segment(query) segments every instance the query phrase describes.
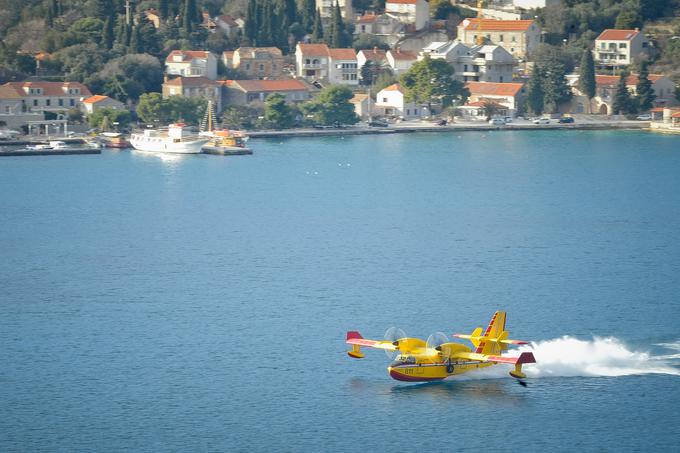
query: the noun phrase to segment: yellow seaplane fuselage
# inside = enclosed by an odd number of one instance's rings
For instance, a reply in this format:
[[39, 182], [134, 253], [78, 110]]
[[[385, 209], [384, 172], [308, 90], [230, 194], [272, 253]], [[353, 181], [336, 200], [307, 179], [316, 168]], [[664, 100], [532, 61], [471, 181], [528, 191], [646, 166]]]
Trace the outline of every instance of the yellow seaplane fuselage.
[[508, 339], [508, 332], [504, 330], [506, 313], [498, 310], [494, 315], [489, 325], [482, 334], [482, 328], [475, 329], [471, 335], [453, 334], [454, 337], [469, 339], [474, 346], [474, 350], [466, 345], [450, 342], [440, 344], [435, 347], [418, 338], [400, 338], [395, 341], [380, 341], [364, 339], [357, 331], [347, 332], [346, 343], [352, 345], [352, 350], [348, 351], [348, 355], [353, 358], [364, 358], [361, 346], [399, 352], [394, 361], [388, 367], [388, 372], [391, 377], [399, 381], [416, 382], [437, 381], [456, 375], [502, 363], [514, 365], [510, 375], [520, 380], [527, 376], [521, 371], [524, 363], [536, 363], [532, 352], [524, 352], [515, 357], [501, 355], [512, 344], [524, 344], [528, 342]]

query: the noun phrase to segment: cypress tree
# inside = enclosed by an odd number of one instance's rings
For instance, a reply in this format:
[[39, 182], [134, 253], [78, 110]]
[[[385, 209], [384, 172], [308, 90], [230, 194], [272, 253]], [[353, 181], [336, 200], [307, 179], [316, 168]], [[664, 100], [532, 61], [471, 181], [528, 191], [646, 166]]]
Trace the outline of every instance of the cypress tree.
[[195, 0], [185, 0], [184, 6], [183, 17], [183, 28], [187, 36], [195, 30], [194, 24], [198, 22], [197, 17], [197, 8]]
[[288, 33], [291, 22], [290, 23], [288, 18], [286, 0], [277, 0], [274, 15], [274, 45], [287, 53], [289, 44], [288, 41]]
[[647, 111], [653, 107], [656, 96], [653, 89], [652, 84], [648, 77], [648, 64], [643, 61], [636, 86], [637, 97], [640, 110]]
[[295, 0], [283, 0], [285, 15], [286, 15], [288, 24], [292, 24], [298, 21], [297, 14], [297, 6]]
[[534, 114], [539, 115], [543, 114], [544, 104], [543, 77], [542, 69], [538, 66], [534, 65], [532, 76], [529, 82], [527, 101], [528, 107]]
[[169, 11], [169, 9], [168, 0], [159, 0], [159, 9], [158, 7], [159, 14], [161, 19], [164, 20], [168, 17]]
[[257, 27], [258, 29], [257, 18], [257, 5], [256, 0], [249, 0], [248, 2], [245, 21], [244, 26], [244, 34], [250, 43], [250, 45], [256, 46]]
[[50, 10], [53, 18], [55, 18], [59, 16], [60, 14], [60, 9], [57, 0], [51, 0], [50, 5]]
[[317, 9], [314, 21], [312, 33], [312, 41], [316, 43], [323, 42], [324, 36], [322, 22], [319, 8]]
[[626, 85], [627, 74], [622, 72], [620, 76], [619, 80], [614, 97], [613, 108], [613, 114], [621, 114], [630, 113], [632, 105], [631, 101], [631, 97]]
[[302, 5], [301, 17], [301, 21], [303, 26], [308, 33], [312, 31], [316, 8], [316, 4], [315, 0], [303, 0]]
[[102, 37], [102, 42], [107, 50], [113, 48], [114, 36], [114, 23], [113, 10], [107, 18], [104, 24], [103, 32]]
[[134, 26], [132, 35], [129, 46], [128, 53], [138, 54], [144, 52], [143, 45], [143, 40], [141, 35], [141, 31], [139, 26]]
[[339, 6], [339, 3], [336, 2], [332, 12], [331, 21], [331, 31], [330, 35], [328, 39], [328, 43], [329, 47], [334, 48], [338, 48], [343, 47], [343, 37], [344, 27]]
[[47, 10], [45, 22], [47, 27], [50, 28], [52, 28], [54, 24], [54, 18], [53, 14], [52, 9], [51, 7], [48, 7]]
[[585, 49], [581, 61], [578, 85], [579, 90], [585, 95], [586, 95], [589, 101], [589, 113], [591, 113], [591, 101], [596, 93], [596, 84], [594, 63], [592, 53], [590, 49]]

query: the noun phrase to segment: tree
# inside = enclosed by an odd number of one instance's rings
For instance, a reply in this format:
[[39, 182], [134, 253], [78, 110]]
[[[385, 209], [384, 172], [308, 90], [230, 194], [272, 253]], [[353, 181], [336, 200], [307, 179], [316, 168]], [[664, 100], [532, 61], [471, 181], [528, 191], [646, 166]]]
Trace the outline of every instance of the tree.
[[637, 11], [633, 9], [624, 8], [619, 14], [616, 19], [615, 28], [620, 29], [629, 29], [638, 28], [642, 26], [642, 19]]
[[96, 110], [88, 117], [88, 121], [91, 127], [96, 128], [101, 128], [103, 123], [106, 121], [109, 125], [113, 125], [114, 123], [118, 123], [118, 127], [125, 128], [130, 123], [131, 115], [128, 110], [116, 110], [109, 108], [101, 108]]
[[536, 115], [540, 115], [543, 113], [544, 105], [543, 78], [541, 67], [534, 65], [532, 76], [529, 82], [527, 100], [528, 108]]
[[592, 53], [590, 49], [585, 49], [581, 60], [578, 85], [579, 90], [588, 98], [589, 110], [589, 114], [592, 111], [591, 102], [596, 93], [596, 84], [594, 63]]
[[184, 32], [187, 36], [191, 34], [195, 29], [195, 24], [200, 22], [200, 18], [198, 16], [198, 12], [195, 0], [185, 0], [184, 6], [184, 10], [182, 14], [182, 23]]
[[625, 114], [630, 112], [632, 106], [631, 97], [629, 92], [627, 88], [626, 82], [627, 74], [621, 73], [614, 97], [613, 104], [613, 114]]
[[113, 46], [115, 36], [114, 35], [114, 24], [115, 20], [112, 14], [106, 20], [104, 24], [102, 40], [102, 44], [104, 45], [106, 49], [111, 49]]
[[290, 107], [286, 102], [285, 96], [278, 93], [275, 93], [268, 96], [265, 101], [264, 120], [275, 128], [280, 129], [290, 128], [294, 123], [294, 119], [292, 111]]
[[493, 101], [489, 100], [484, 100], [483, 103], [482, 107], [487, 120], [489, 120], [499, 112], [499, 104]]
[[556, 112], [560, 104], [567, 102], [571, 99], [572, 93], [566, 81], [566, 71], [564, 65], [556, 59], [548, 62], [541, 68], [543, 77], [542, 86], [544, 97], [544, 107], [547, 106], [551, 111]]
[[349, 101], [353, 98], [353, 93], [349, 87], [337, 85], [333, 85], [325, 88], [320, 91], [316, 98], [303, 104], [302, 108], [305, 113], [313, 116], [316, 123], [327, 125], [332, 125], [336, 123], [345, 124], [355, 124], [358, 120], [353, 106]]
[[151, 124], [157, 123], [166, 124], [169, 122], [169, 112], [166, 105], [163, 103], [163, 99], [161, 93], [152, 92], [143, 94], [140, 97], [136, 109], [137, 115], [144, 123]]
[[636, 87], [638, 105], [640, 110], [647, 111], [653, 107], [656, 96], [653, 89], [652, 84], [648, 76], [648, 64], [644, 61], [641, 66]]
[[314, 20], [311, 38], [313, 42], [318, 43], [323, 42], [324, 38], [323, 28], [322, 21], [319, 8], [318, 10], [317, 8], [316, 13]]
[[159, 0], [159, 5], [158, 9], [160, 17], [163, 20], [167, 19], [169, 12], [168, 0]]
[[138, 99], [142, 93], [160, 91], [163, 78], [163, 70], [158, 59], [146, 54], [129, 54], [109, 61], [93, 78], [99, 80], [102, 87], [102, 93], [124, 102]]
[[257, 16], [257, 5], [256, 0], [248, 0], [245, 20], [244, 27], [244, 34], [245, 38], [249, 41], [249, 44], [254, 46], [256, 45], [258, 29]]
[[419, 104], [428, 104], [428, 109], [432, 112], [431, 103], [438, 101], [445, 107], [453, 100], [460, 104], [464, 103], [469, 96], [469, 90], [460, 82], [453, 78], [454, 69], [447, 61], [440, 59], [432, 59], [427, 56], [422, 60], [414, 63], [408, 71], [401, 76], [400, 82], [405, 91], [406, 100]]
[[254, 119], [264, 115], [263, 111], [260, 107], [231, 105], [224, 110], [222, 114], [222, 122], [223, 126], [232, 129], [250, 129], [254, 127]]
[[307, 32], [311, 32], [312, 30], [314, 19], [316, 12], [316, 0], [302, 0], [302, 10], [300, 16], [300, 20], [303, 26]]

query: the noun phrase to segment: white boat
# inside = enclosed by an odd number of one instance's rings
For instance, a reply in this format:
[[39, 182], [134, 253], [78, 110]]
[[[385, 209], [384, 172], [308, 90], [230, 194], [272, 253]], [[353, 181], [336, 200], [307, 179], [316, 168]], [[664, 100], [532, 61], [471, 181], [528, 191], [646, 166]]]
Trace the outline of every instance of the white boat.
[[147, 129], [140, 133], [135, 133], [131, 134], [130, 142], [133, 147], [138, 150], [150, 152], [165, 153], [190, 154], [196, 154], [201, 152], [201, 148], [209, 139], [209, 138], [187, 133], [183, 123], [169, 125], [167, 129]]
[[64, 149], [68, 147], [66, 143], [62, 141], [49, 141], [49, 144], [44, 144], [30, 145], [25, 148], [32, 150], [53, 150]]

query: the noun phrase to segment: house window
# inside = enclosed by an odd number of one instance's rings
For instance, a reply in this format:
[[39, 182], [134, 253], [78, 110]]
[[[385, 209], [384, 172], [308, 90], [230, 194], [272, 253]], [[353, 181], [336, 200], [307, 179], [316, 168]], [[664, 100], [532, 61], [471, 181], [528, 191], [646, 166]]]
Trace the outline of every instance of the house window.
[[5, 106], [5, 113], [10, 113], [10, 108], [9, 106]]
[[500, 76], [499, 78], [499, 82], [502, 83], [503, 81], [503, 76]]
[[39, 100], [35, 99], [33, 101], [33, 106], [36, 107], [38, 106], [38, 101]]
[[409, 116], [410, 116], [410, 109], [407, 109], [406, 111], [406, 115]]
[[71, 106], [75, 106], [75, 102], [74, 99], [70, 99], [69, 101], [69, 105]]
[[473, 35], [473, 42], [475, 42], [476, 44], [478, 36], [477, 35]]
[[504, 37], [501, 33], [499, 36], [499, 42], [504, 42]]
[[305, 64], [310, 64], [310, 59], [305, 59]]
[[45, 104], [46, 106], [50, 106], [51, 104], [51, 99], [46, 99]]
[[64, 99], [60, 98], [58, 100], [58, 104], [61, 108], [62, 107], [64, 103], [63, 104], [63, 100]]
[[264, 64], [259, 64], [259, 69], [260, 71], [264, 71]]
[[624, 49], [627, 48], [627, 43], [619, 43], [619, 47], [620, 49]]
[[383, 103], [387, 103], [388, 101], [389, 100], [385, 97], [383, 97], [382, 101]]
[[516, 42], [516, 37], [517, 36], [513, 35], [511, 37], [511, 42], [514, 42], [512, 43]]
[[625, 55], [619, 55], [619, 60], [625, 60]]
[[249, 71], [250, 69], [250, 63], [246, 63], [246, 71]]

